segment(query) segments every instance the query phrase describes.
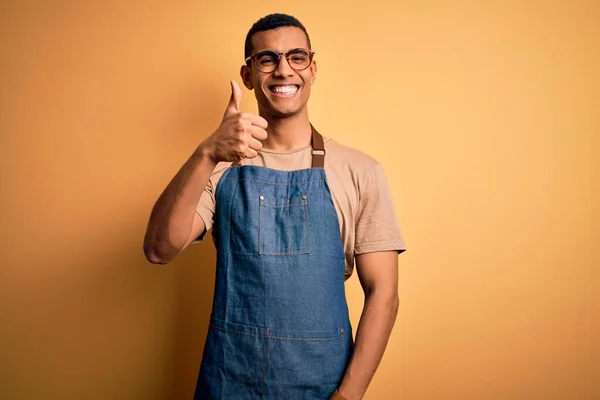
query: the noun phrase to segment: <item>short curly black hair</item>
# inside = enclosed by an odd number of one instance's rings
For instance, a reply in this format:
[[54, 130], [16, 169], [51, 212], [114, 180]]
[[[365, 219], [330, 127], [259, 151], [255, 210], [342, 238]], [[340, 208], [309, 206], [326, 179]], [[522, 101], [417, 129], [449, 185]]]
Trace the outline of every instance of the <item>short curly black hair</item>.
[[255, 33], [278, 28], [283, 27], [298, 27], [305, 33], [309, 49], [311, 49], [311, 42], [307, 31], [300, 21], [294, 17], [286, 14], [274, 13], [275, 14], [270, 14], [262, 18], [255, 22], [248, 32], [245, 41], [245, 47], [244, 58], [250, 57], [253, 51], [251, 38]]

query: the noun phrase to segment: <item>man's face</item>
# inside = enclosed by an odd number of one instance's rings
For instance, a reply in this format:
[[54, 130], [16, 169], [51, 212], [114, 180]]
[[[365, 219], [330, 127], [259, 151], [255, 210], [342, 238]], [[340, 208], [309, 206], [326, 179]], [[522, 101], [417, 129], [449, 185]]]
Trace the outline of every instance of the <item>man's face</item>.
[[[278, 67], [273, 72], [265, 73], [257, 70], [253, 59], [250, 67], [242, 66], [241, 75], [245, 85], [250, 90], [254, 89], [260, 112], [262, 116], [285, 117], [296, 115], [305, 110], [306, 105], [310, 96], [310, 90], [315, 78], [316, 70], [316, 64], [314, 60], [308, 68], [300, 71], [293, 69], [282, 54]], [[298, 48], [308, 49], [306, 34], [298, 27], [282, 27], [256, 33], [252, 37], [253, 49], [252, 54], [267, 50], [282, 53]]]

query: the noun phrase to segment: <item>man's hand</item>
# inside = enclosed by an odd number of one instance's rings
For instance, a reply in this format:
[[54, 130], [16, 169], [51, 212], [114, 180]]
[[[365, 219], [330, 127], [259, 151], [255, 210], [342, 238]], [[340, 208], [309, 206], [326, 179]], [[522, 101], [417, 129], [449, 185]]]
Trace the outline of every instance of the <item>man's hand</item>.
[[232, 93], [221, 123], [217, 130], [200, 145], [205, 154], [216, 163], [224, 161], [229, 161], [236, 162], [246, 158], [253, 158], [257, 156], [257, 152], [262, 149], [262, 141], [267, 138], [267, 134], [266, 129], [268, 125], [267, 121], [263, 118], [259, 116], [247, 113], [243, 113], [239, 112], [242, 95], [241, 89], [235, 81], [231, 81], [231, 87]]

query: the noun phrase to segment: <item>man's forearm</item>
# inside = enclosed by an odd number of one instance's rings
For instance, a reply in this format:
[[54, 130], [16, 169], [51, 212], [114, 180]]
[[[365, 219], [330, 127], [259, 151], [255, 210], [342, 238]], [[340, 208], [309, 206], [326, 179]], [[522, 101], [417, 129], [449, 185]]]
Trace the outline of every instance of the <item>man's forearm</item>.
[[361, 399], [364, 395], [370, 382], [376, 371], [382, 358], [390, 336], [398, 311], [398, 296], [386, 293], [373, 293], [365, 298], [365, 303], [356, 334], [354, 352], [339, 389], [340, 393], [349, 400]]
[[193, 218], [196, 205], [211, 175], [216, 163], [206, 155], [205, 151], [200, 146], [182, 167], [160, 196], [153, 208], [150, 218], [144, 242], [144, 250], [148, 259], [153, 262], [162, 263], [168, 262], [178, 254], [179, 250], [186, 244], [191, 232]]

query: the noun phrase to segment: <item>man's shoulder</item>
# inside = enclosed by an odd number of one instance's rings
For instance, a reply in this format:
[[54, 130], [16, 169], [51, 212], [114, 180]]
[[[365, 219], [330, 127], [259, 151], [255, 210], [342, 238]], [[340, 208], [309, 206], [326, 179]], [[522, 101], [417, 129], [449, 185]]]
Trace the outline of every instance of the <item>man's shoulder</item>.
[[214, 169], [212, 173], [212, 177], [216, 177], [214, 176], [220, 177], [226, 170], [230, 168], [233, 164], [232, 162], [218, 162]]
[[370, 171], [374, 169], [379, 163], [374, 157], [360, 150], [347, 145], [345, 145], [330, 137], [325, 137], [325, 141], [324, 141], [326, 153], [325, 160], [328, 161], [331, 166], [343, 166], [352, 170]]
[[232, 166], [233, 162], [219, 162], [215, 167], [209, 179], [209, 186], [216, 187], [220, 179], [228, 169]]

